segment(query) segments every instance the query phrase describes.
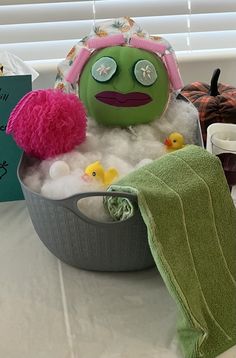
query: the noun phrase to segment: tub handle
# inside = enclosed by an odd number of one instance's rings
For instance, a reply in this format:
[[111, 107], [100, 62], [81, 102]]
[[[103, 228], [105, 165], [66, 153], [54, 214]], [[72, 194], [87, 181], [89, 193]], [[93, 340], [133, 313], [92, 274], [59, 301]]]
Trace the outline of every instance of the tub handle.
[[58, 204], [64, 207], [73, 212], [76, 216], [80, 217], [83, 221], [85, 221], [90, 224], [103, 225], [113, 224], [113, 226], [115, 222], [103, 222], [97, 221], [87, 216], [79, 209], [78, 205], [77, 205], [79, 200], [84, 199], [90, 197], [104, 196], [113, 197], [120, 197], [129, 199], [133, 204], [137, 203], [137, 197], [135, 194], [124, 192], [115, 192], [112, 191], [108, 192], [87, 192], [76, 194], [68, 198], [59, 200], [56, 200], [50, 201], [56, 204]]

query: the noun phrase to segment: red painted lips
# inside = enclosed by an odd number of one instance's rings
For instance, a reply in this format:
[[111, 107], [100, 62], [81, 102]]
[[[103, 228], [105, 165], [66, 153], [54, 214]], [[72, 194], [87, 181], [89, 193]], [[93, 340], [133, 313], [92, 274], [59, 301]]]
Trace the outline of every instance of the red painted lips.
[[104, 91], [99, 93], [94, 97], [98, 100], [106, 104], [118, 107], [135, 107], [144, 105], [152, 101], [152, 99], [148, 94], [137, 92], [133, 92], [127, 93], [125, 94], [113, 91]]

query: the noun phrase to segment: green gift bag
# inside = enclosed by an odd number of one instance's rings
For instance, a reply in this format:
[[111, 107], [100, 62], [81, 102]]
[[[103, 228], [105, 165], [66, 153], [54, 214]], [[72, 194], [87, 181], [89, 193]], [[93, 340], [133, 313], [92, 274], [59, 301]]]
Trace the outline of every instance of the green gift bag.
[[17, 177], [17, 167], [22, 151], [17, 146], [12, 138], [12, 136], [6, 135], [6, 127], [9, 116], [12, 110], [22, 97], [28, 92], [32, 90], [32, 86], [31, 75], [21, 75], [17, 76], [6, 76], [0, 77], [0, 202], [5, 201], [22, 200], [23, 196]]

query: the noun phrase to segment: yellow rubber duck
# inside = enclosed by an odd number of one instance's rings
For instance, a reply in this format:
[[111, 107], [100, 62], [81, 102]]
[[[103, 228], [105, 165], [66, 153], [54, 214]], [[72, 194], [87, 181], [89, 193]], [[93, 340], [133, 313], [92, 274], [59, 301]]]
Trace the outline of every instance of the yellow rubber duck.
[[114, 179], [118, 177], [118, 171], [114, 168], [109, 168], [106, 172], [103, 167], [99, 161], [97, 161], [87, 166], [85, 170], [85, 175], [84, 173], [83, 178], [85, 181], [89, 181], [93, 179], [94, 178], [99, 181], [104, 185], [110, 185], [114, 180]]
[[185, 144], [184, 138], [182, 134], [178, 132], [173, 132], [165, 139], [164, 144], [165, 144], [168, 151], [174, 151], [182, 148], [186, 145]]

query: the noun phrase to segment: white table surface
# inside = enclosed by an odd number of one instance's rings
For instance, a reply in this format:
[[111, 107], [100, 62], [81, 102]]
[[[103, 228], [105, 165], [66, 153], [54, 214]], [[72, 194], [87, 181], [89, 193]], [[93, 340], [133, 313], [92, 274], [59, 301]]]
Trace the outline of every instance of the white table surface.
[[0, 203], [0, 357], [7, 358], [179, 358], [183, 357], [177, 350], [175, 335], [176, 313], [176, 307], [156, 269], [147, 270], [133, 273], [98, 273], [85, 271], [70, 267], [62, 263], [49, 252], [40, 241], [33, 227], [24, 201], [6, 203]]

